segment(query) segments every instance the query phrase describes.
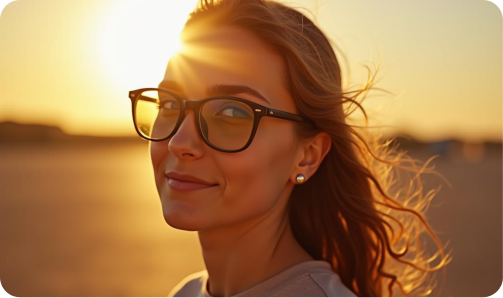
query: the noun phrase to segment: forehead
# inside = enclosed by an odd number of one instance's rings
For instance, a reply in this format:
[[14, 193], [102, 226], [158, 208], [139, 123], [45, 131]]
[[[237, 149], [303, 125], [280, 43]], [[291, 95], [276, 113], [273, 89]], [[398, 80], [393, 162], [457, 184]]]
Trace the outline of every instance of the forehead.
[[250, 32], [236, 27], [217, 27], [213, 28], [195, 28], [191, 30], [185, 29], [182, 33], [183, 50], [169, 60], [164, 81], [174, 81], [183, 87], [186, 96], [202, 97], [207, 87], [220, 84], [239, 85], [249, 86], [262, 94], [272, 103], [279, 103], [289, 96], [284, 84], [284, 65], [282, 57], [275, 51]]

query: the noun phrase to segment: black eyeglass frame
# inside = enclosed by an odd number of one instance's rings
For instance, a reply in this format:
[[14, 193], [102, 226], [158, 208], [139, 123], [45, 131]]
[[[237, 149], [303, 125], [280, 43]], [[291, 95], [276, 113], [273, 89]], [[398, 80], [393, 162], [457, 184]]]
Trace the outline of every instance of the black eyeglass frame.
[[[299, 122], [304, 122], [314, 124], [310, 119], [299, 115], [283, 111], [269, 108], [251, 101], [241, 98], [233, 96], [213, 96], [195, 101], [186, 100], [177, 94], [167, 90], [158, 88], [143, 88], [130, 91], [129, 96], [132, 102], [132, 108], [133, 120], [135, 128], [140, 137], [150, 141], [158, 142], [166, 140], [172, 137], [178, 130], [185, 117], [185, 111], [188, 109], [194, 112], [195, 119], [199, 134], [207, 146], [221, 152], [233, 153], [242, 151], [248, 148], [252, 142], [256, 133], [260, 120], [265, 116]], [[234, 150], [227, 150], [216, 147], [207, 139], [202, 130], [203, 130], [200, 120], [202, 107], [205, 103], [215, 99], [229, 99], [238, 101], [247, 105], [251, 108], [254, 113], [252, 130], [248, 141], [242, 148]], [[159, 101], [156, 99], [140, 95], [146, 91], [156, 91], [169, 94], [180, 103], [180, 111], [179, 116], [171, 134], [164, 138], [158, 139], [153, 139], [143, 134], [138, 128], [135, 112], [136, 105], [139, 99], [157, 103]]]

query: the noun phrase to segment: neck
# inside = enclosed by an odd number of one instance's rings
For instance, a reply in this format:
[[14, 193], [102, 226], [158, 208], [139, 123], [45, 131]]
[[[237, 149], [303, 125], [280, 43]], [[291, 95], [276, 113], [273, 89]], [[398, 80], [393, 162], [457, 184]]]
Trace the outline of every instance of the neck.
[[271, 212], [259, 218], [217, 229], [198, 231], [199, 238], [207, 271], [209, 276], [208, 291], [213, 296], [232, 296], [240, 293], [270, 278], [295, 265], [302, 262], [313, 260], [311, 256], [304, 250], [296, 240], [293, 234], [284, 208], [274, 208]]

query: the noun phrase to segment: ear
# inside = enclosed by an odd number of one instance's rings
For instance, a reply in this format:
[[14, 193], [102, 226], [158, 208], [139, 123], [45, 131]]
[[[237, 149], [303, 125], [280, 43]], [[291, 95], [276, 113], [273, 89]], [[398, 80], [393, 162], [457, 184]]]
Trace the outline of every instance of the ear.
[[304, 143], [304, 145], [299, 148], [299, 157], [295, 165], [293, 172], [291, 176], [291, 180], [294, 184], [298, 184], [296, 179], [297, 175], [301, 174], [305, 177], [305, 181], [312, 177], [319, 167], [323, 160], [330, 150], [332, 142], [331, 137], [325, 132], [319, 132], [315, 137]]

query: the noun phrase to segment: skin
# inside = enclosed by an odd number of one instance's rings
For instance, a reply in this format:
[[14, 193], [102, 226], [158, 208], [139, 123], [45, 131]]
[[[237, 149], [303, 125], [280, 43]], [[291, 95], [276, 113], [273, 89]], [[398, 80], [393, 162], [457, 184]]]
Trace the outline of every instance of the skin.
[[[299, 140], [295, 134], [293, 122], [269, 117], [262, 118], [253, 142], [246, 150], [236, 153], [219, 152], [207, 146], [198, 134], [193, 112], [188, 110], [178, 131], [171, 139], [161, 142], [151, 142], [150, 147], [152, 162], [165, 220], [171, 227], [191, 231], [197, 231], [209, 277], [209, 292], [215, 296], [232, 296], [244, 291], [299, 263], [314, 260], [298, 243], [292, 233], [286, 210], [287, 203], [298, 174], [302, 174], [308, 179], [313, 175], [330, 148], [330, 137], [322, 131], [311, 140]], [[246, 85], [260, 92], [270, 103], [265, 103], [257, 97], [247, 94], [234, 95], [273, 108], [297, 114], [293, 100], [284, 86], [284, 63], [282, 57], [248, 31], [234, 27], [216, 27], [203, 30], [184, 30], [184, 50], [170, 59], [163, 81], [176, 81], [182, 89], [176, 91], [187, 100], [198, 100], [207, 97], [206, 88], [215, 84]], [[219, 186], [195, 191], [175, 191], [168, 184], [165, 174], [171, 171], [191, 175]]]

